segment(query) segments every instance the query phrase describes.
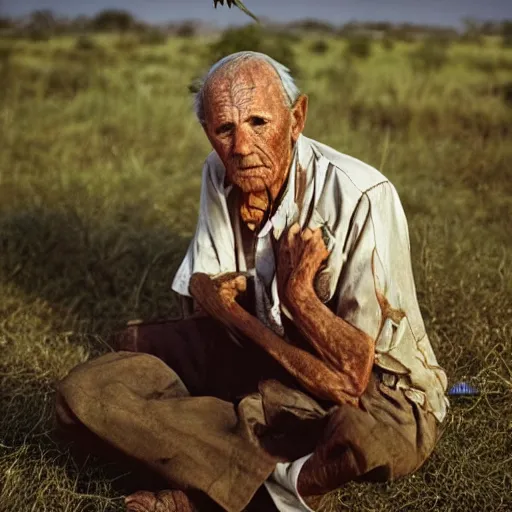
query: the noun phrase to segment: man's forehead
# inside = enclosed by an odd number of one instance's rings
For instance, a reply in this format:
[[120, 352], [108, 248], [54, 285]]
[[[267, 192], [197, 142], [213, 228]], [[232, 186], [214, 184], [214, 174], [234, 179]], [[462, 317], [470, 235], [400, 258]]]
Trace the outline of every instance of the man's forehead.
[[269, 90], [280, 90], [281, 87], [280, 80], [277, 73], [272, 66], [264, 61], [258, 60], [249, 60], [251, 61], [238, 62], [231, 65], [227, 65], [216, 72], [208, 81], [206, 89], [206, 99], [215, 103], [215, 99], [224, 93], [228, 93], [232, 95], [234, 91], [238, 91], [247, 93], [251, 92], [251, 96], [259, 96], [258, 92], [268, 94]]

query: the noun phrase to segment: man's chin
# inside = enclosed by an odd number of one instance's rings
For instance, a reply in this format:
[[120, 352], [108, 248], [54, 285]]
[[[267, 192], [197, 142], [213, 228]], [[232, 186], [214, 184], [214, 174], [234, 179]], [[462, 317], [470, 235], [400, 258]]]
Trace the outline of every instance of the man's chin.
[[265, 191], [267, 187], [265, 182], [262, 178], [256, 177], [240, 177], [238, 176], [233, 179], [232, 183], [242, 190], [245, 193], [256, 193]]

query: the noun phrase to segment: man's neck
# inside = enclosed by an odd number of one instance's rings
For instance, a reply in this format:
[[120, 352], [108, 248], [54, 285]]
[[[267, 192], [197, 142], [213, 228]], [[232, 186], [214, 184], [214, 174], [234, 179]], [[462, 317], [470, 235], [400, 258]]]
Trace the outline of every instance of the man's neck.
[[289, 162], [285, 169], [287, 169], [280, 179], [276, 180], [269, 189], [256, 192], [242, 193], [241, 199], [240, 214], [243, 221], [251, 231], [256, 231], [263, 223], [267, 219], [274, 214], [283, 197], [287, 187], [292, 165], [294, 161], [295, 147], [292, 147]]

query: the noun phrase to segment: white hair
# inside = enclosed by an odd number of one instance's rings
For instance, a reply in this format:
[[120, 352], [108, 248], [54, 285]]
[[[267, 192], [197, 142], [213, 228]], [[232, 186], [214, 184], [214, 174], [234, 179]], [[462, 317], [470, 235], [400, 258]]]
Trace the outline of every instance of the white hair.
[[292, 106], [300, 95], [300, 91], [296, 85], [287, 67], [263, 53], [251, 51], [242, 51], [224, 57], [214, 64], [199, 83], [199, 89], [196, 93], [194, 99], [194, 109], [199, 122], [203, 125], [205, 124], [204, 107], [204, 85], [208, 80], [225, 65], [234, 63], [238, 61], [257, 60], [263, 61], [271, 65], [276, 72], [280, 80], [283, 90], [286, 103], [288, 107]]

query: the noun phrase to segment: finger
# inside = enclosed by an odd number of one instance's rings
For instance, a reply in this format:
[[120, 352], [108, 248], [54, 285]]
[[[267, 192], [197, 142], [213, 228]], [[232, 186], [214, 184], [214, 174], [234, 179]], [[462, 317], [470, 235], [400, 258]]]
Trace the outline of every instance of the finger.
[[293, 241], [300, 231], [300, 226], [297, 222], [289, 228], [287, 236], [287, 240], [290, 245], [294, 242]]
[[247, 281], [245, 276], [238, 276], [234, 281], [235, 286], [238, 291], [241, 292], [245, 292], [247, 287]]
[[302, 233], [301, 237], [304, 242], [306, 242], [310, 240], [313, 236], [313, 232], [310, 228], [306, 228]]
[[291, 263], [293, 253], [295, 252], [295, 248], [297, 244], [297, 237], [300, 232], [300, 228], [299, 224], [295, 223], [288, 230], [285, 238], [281, 247], [282, 253], [283, 258]]
[[323, 261], [329, 256], [329, 252], [326, 247], [321, 234], [315, 234], [317, 233], [311, 235], [311, 238], [305, 242], [302, 257], [304, 259], [311, 259], [319, 265]]
[[311, 236], [307, 241], [308, 243], [313, 245], [318, 249], [323, 248], [327, 248], [325, 244], [325, 241], [323, 235], [322, 228], [318, 228], [314, 230], [312, 230], [312, 234]]

